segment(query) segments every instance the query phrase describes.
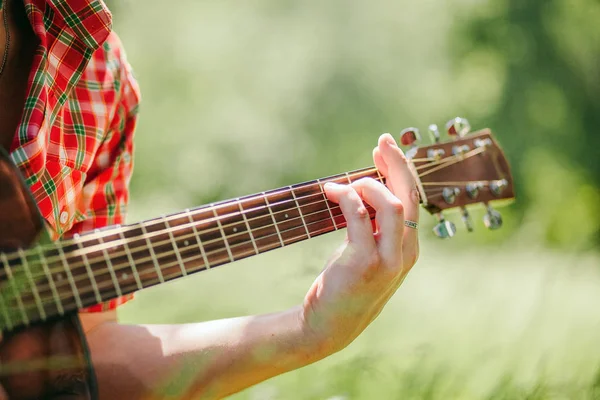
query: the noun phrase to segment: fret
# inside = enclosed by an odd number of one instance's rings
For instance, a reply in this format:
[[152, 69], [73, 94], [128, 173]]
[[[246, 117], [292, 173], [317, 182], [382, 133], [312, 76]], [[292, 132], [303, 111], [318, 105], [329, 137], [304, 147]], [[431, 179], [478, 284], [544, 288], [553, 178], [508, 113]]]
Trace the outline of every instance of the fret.
[[305, 229], [306, 233], [309, 239], [311, 235], [303, 215], [302, 210], [299, 203], [298, 204], [298, 200], [296, 197], [294, 190], [290, 185], [289, 188], [295, 203], [298, 209], [300, 218]]
[[[2, 309], [2, 313], [6, 323], [6, 328], [7, 326], [8, 330], [12, 330], [14, 326], [13, 322], [12, 321], [9, 316], [6, 305], [4, 300], [4, 296], [0, 294], [0, 308]], [[1, 328], [0, 331], [4, 331], [4, 327]]]
[[71, 271], [68, 265], [66, 258], [65, 253], [60, 243], [56, 248], [64, 270], [65, 270], [69, 284], [71, 287], [74, 298], [78, 309], [84, 308], [83, 306], [78, 289], [77, 288]]
[[262, 192], [262, 195], [266, 203], [266, 206], [272, 219], [273, 223], [274, 226], [277, 233], [278, 238], [282, 247], [284, 246], [284, 242], [282, 238], [281, 233], [277, 225], [277, 221], [276, 220], [273, 212], [271, 208], [269, 200], [265, 193], [266, 192]]
[[380, 169], [376, 169], [377, 177], [378, 177], [378, 181], [383, 184], [385, 184], [385, 180], [383, 176], [381, 174], [379, 170]]
[[233, 200], [226, 203], [222, 203], [215, 209], [222, 227], [227, 239], [228, 244], [235, 261], [256, 254], [252, 245], [252, 238], [249, 233], [248, 224], [246, 223], [245, 216], [240, 210], [239, 200]]
[[317, 178], [317, 182], [322, 193], [322, 196], [324, 200], [331, 219], [334, 225], [335, 230], [338, 230], [338, 226], [333, 215], [333, 213], [329, 204], [329, 200], [328, 200], [324, 190], [322, 182], [318, 179]]
[[234, 260], [229, 244], [222, 225], [220, 221], [219, 215], [217, 213], [216, 209], [212, 203], [209, 207], [211, 207], [217, 223], [219, 229], [223, 238], [223, 239], [230, 261], [233, 262]]
[[154, 265], [155, 270], [160, 283], [165, 283], [164, 278], [153, 247], [149, 238], [148, 233], [144, 224], [144, 223], [139, 224], [139, 225], [141, 229], [149, 250], [152, 261]]
[[98, 286], [91, 267], [87, 256], [83, 247], [79, 239], [79, 235], [74, 235], [74, 239], [76, 242], [77, 246], [81, 251], [81, 257], [91, 283], [95, 298], [98, 304], [103, 302], [102, 298], [99, 292]]
[[239, 198], [236, 201], [239, 207], [240, 212], [242, 216], [252, 243], [255, 253], [255, 254], [259, 254], [259, 250], [254, 237], [247, 218], [245, 213], [241, 202]]
[[25, 255], [23, 249], [19, 248], [18, 251], [19, 256], [22, 261], [22, 265], [24, 269], [27, 279], [31, 287], [33, 296], [40, 316], [43, 321], [47, 320], [46, 319], [46, 312], [43, 306], [37, 289], [35, 285], [30, 266], [26, 256]]
[[118, 232], [119, 238], [123, 244], [123, 247], [125, 252], [135, 280], [138, 290], [142, 290], [143, 288], [138, 270], [130, 249], [122, 230], [119, 227]]
[[61, 316], [64, 315], [64, 309], [53, 278], [50, 272], [46, 258], [41, 247], [40, 246], [36, 246], [39, 258], [43, 268], [45, 275], [47, 279], [58, 311]]
[[381, 183], [384, 183], [384, 178], [380, 175], [378, 169], [374, 169], [370, 168], [372, 169], [364, 169], [355, 171], [350, 173], [351, 174], [352, 174], [353, 181], [356, 181], [363, 178], [370, 178], [376, 180], [377, 180]]
[[211, 267], [210, 263], [208, 261], [206, 253], [204, 248], [201, 242], [200, 236], [196, 228], [196, 224], [193, 218], [189, 209], [186, 209], [185, 212], [187, 215], [191, 225], [193, 232], [195, 238], [197, 243], [206, 269], [210, 269]]
[[[119, 283], [116, 275], [112, 260], [108, 253], [107, 246], [102, 246], [102, 252], [104, 256], [106, 263], [108, 269], [110, 274], [113, 285], [116, 291], [117, 296], [121, 297], [123, 294]], [[98, 236], [98, 240], [100, 244], [106, 244], [102, 236]]]
[[22, 321], [27, 325], [29, 325], [29, 319], [27, 314], [20, 294], [16, 287], [14, 279], [10, 265], [5, 253], [0, 253], [0, 258], [4, 266], [5, 271], [8, 278], [7, 284], [12, 287], [13, 294], [14, 294], [17, 305], [22, 317]]
[[352, 181], [350, 177], [348, 172], [346, 172], [345, 175], [346, 179], [347, 177], [348, 184], [352, 184]]
[[279, 239], [273, 218], [272, 211], [267, 205], [266, 197], [254, 195], [239, 199], [244, 203], [243, 207], [246, 218], [257, 247], [261, 253], [276, 248], [281, 247], [281, 242]]
[[167, 229], [171, 243], [173, 247], [177, 260], [181, 270], [183, 276], [187, 276], [187, 272], [184, 266], [184, 263], [179, 250], [170, 225], [169, 224], [168, 220], [163, 216], [161, 217]]
[[297, 242], [300, 240], [308, 239], [307, 227], [303, 220], [298, 205], [300, 199], [295, 200], [290, 190], [278, 190], [271, 193], [267, 192], [268, 197], [271, 205], [270, 207], [274, 214], [277, 226], [286, 245]]
[[336, 224], [326, 199], [323, 196], [319, 184], [315, 183], [303, 184], [292, 186], [296, 196], [300, 211], [304, 217], [303, 220], [310, 233], [311, 237], [332, 231], [336, 229]]

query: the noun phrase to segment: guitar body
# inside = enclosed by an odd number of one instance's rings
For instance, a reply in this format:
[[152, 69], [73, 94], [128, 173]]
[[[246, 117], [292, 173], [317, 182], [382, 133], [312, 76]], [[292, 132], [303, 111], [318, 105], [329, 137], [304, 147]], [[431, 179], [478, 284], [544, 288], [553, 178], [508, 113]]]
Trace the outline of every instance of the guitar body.
[[[61, 399], [84, 400], [95, 398], [95, 380], [84, 335], [81, 329], [77, 313], [70, 313], [58, 318], [11, 331], [2, 332], [0, 347], [0, 400]], [[4, 151], [0, 151], [0, 251], [9, 251], [19, 248], [27, 248], [46, 237], [44, 223], [34, 201], [20, 175]]]

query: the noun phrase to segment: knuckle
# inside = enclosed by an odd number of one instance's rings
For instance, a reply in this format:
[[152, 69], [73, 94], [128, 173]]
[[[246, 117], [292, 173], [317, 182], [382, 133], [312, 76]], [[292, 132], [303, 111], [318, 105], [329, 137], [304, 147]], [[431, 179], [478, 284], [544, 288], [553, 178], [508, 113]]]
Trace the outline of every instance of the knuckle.
[[396, 216], [402, 216], [404, 213], [404, 206], [402, 202], [398, 199], [391, 200], [388, 206], [388, 209], [390, 213]]
[[369, 219], [369, 215], [368, 211], [365, 206], [361, 204], [355, 211], [355, 214], [357, 218], [361, 220], [365, 220]]

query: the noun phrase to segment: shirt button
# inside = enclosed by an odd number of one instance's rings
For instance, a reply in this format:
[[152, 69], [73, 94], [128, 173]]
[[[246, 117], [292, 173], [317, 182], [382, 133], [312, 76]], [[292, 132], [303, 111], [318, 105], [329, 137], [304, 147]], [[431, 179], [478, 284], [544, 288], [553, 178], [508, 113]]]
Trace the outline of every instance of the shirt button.
[[64, 225], [65, 224], [68, 222], [69, 215], [67, 211], [63, 211], [60, 215], [60, 223]]

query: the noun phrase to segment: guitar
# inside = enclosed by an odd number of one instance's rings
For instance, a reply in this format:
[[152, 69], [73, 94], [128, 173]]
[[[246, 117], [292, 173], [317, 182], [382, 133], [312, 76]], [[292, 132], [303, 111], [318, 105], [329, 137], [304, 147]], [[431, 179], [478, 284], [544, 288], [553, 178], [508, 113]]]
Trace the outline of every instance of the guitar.
[[[0, 346], [0, 382], [7, 398], [13, 400], [48, 398], [92, 399], [96, 390], [93, 369], [76, 310], [159, 284], [344, 228], [345, 222], [339, 207], [325, 198], [323, 184], [330, 181], [344, 184], [366, 177], [385, 182], [375, 167], [371, 167], [205, 206], [125, 226], [114, 226], [53, 243], [44, 232], [44, 223], [28, 190], [8, 156], [3, 152], [0, 156], [0, 326], [3, 336]], [[445, 125], [452, 140], [441, 142], [438, 128], [434, 124], [428, 129], [434, 140], [432, 145], [418, 146], [419, 132], [415, 127], [401, 132], [401, 144], [408, 147], [406, 153], [411, 161], [423, 207], [439, 219], [433, 233], [442, 238], [453, 237], [457, 227], [442, 215], [444, 210], [459, 208], [468, 230], [474, 229], [466, 206], [482, 203], [487, 207], [484, 222], [489, 229], [498, 229], [502, 224], [501, 215], [491, 207], [493, 202], [514, 199], [513, 181], [506, 158], [488, 129], [470, 134], [467, 120], [456, 118]], [[375, 216], [374, 210], [367, 205], [371, 219]]]

